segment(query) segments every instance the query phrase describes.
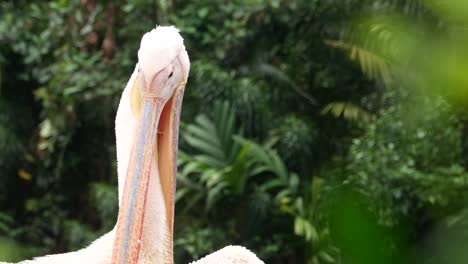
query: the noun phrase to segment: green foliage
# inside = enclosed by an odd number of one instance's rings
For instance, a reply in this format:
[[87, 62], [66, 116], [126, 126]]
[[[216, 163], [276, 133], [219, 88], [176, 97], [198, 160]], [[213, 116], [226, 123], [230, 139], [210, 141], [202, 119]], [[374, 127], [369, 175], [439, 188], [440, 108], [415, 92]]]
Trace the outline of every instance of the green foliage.
[[[182, 132], [182, 137], [191, 148], [193, 155], [181, 154], [179, 161], [180, 172], [178, 178], [179, 184], [177, 192], [178, 205], [183, 207], [185, 211], [197, 211], [203, 203], [205, 210], [200, 221], [210, 225], [220, 227], [224, 230], [231, 230], [234, 223], [244, 223], [244, 226], [234, 226], [240, 231], [224, 233], [224, 240], [236, 242], [235, 233], [247, 234], [251, 237], [259, 237], [264, 244], [268, 239], [264, 232], [256, 229], [261, 224], [268, 229], [282, 229], [281, 224], [264, 222], [270, 217], [288, 218], [297, 237], [291, 236], [292, 241], [302, 237], [308, 248], [311, 263], [334, 263], [332, 255], [336, 255], [336, 250], [331, 244], [327, 229], [317, 231], [315, 214], [319, 203], [321, 184], [318, 179], [313, 182], [310, 196], [304, 198], [300, 196], [299, 179], [298, 175], [288, 171], [285, 164], [272, 147], [276, 140], [260, 145], [244, 138], [241, 132], [234, 132], [235, 122], [233, 112], [227, 103], [216, 103], [213, 113], [213, 119], [201, 114], [195, 118], [195, 123], [185, 126]], [[186, 233], [193, 234], [177, 241], [193, 258], [215, 249], [210, 247], [200, 248], [196, 243], [217, 240], [216, 235], [211, 238], [201, 236], [208, 231], [200, 233], [200, 238], [193, 237], [196, 232], [189, 229]], [[288, 245], [275, 244], [274, 252], [269, 253], [271, 245], [263, 245], [259, 253], [279, 255], [278, 249]], [[218, 211], [214, 208], [233, 207], [233, 212]], [[213, 217], [218, 220], [215, 224], [208, 220]], [[291, 239], [283, 242], [291, 244]]]
[[[458, 249], [447, 241], [456, 236], [433, 235], [431, 227], [442, 225], [441, 233], [464, 232], [467, 209], [461, 211], [467, 194], [466, 149], [466, 38], [463, 33], [465, 6], [415, 0], [317, 1], [301, 0], [227, 1], [221, 5], [215, 1], [84, 1], [78, 0], [24, 1], [0, 2], [0, 237], [0, 259], [14, 261], [37, 254], [61, 252], [80, 248], [113, 227], [118, 209], [115, 151], [114, 119], [120, 93], [133, 69], [141, 35], [158, 24], [174, 24], [180, 29], [191, 59], [191, 72], [184, 99], [180, 145], [175, 232], [176, 262], [188, 262], [228, 244], [240, 244], [248, 247], [268, 263], [403, 263], [405, 247], [416, 248], [417, 262], [434, 263], [433, 255], [442, 263], [456, 263], [447, 247]], [[432, 239], [440, 251], [419, 254], [422, 239]], [[408, 236], [409, 244], [401, 243], [399, 236]], [[346, 188], [352, 189], [353, 196], [341, 191]]]
[[97, 238], [95, 233], [87, 226], [82, 224], [75, 220], [65, 220], [63, 224], [64, 239], [63, 243], [69, 248], [72, 250], [77, 250], [86, 246], [90, 244], [93, 240]]
[[337, 118], [342, 118], [346, 120], [360, 125], [368, 123], [375, 117], [365, 110], [358, 106], [352, 103], [346, 102], [334, 102], [325, 106], [322, 111], [322, 114], [330, 114]]
[[429, 218], [439, 215], [445, 215], [451, 211], [456, 210], [466, 195], [468, 175], [461, 163], [461, 136], [460, 123], [444, 101], [440, 100], [419, 102], [420, 108], [415, 112], [411, 106], [414, 102], [392, 106], [382, 112], [376, 122], [368, 126], [366, 133], [362, 138], [355, 139], [350, 151], [350, 162], [348, 166], [353, 176], [348, 180], [357, 182], [371, 196], [381, 200], [378, 210], [381, 222], [392, 226], [402, 215], [409, 216], [416, 212], [431, 208]]
[[20, 261], [26, 258], [29, 258], [38, 254], [39, 250], [36, 249], [38, 248], [27, 247], [23, 245], [21, 245], [12, 240], [1, 237], [0, 238], [0, 256], [2, 257], [2, 261], [10, 261], [14, 262], [16, 261]]
[[386, 84], [390, 84], [392, 76], [391, 71], [388, 64], [386, 60], [373, 52], [363, 48], [356, 45], [351, 44], [339, 41], [327, 40], [325, 43], [333, 47], [345, 50], [349, 52], [350, 59], [356, 61], [360, 64], [361, 70], [362, 72], [372, 79], [382, 80]]
[[209, 253], [213, 252], [213, 250], [219, 248], [219, 245], [225, 243], [225, 234], [226, 230], [220, 230], [212, 228], [205, 228], [194, 226], [190, 226], [182, 233], [175, 239], [174, 245], [176, 248], [180, 248], [182, 252], [186, 252], [192, 259], [198, 259]]
[[94, 183], [91, 185], [90, 196], [90, 202], [93, 206], [96, 211], [99, 220], [101, 224], [101, 228], [102, 232], [106, 232], [114, 227], [116, 218], [118, 214], [118, 191], [116, 186], [111, 186], [107, 184], [103, 183]]
[[289, 175], [283, 163], [275, 153], [264, 149], [258, 145], [243, 138], [238, 134], [234, 132], [235, 122], [233, 113], [228, 103], [216, 105], [214, 112], [213, 122], [206, 115], [200, 115], [195, 118], [195, 124], [189, 125], [182, 131], [182, 136], [190, 147], [194, 149], [195, 155], [190, 156], [184, 153], [181, 154], [179, 165], [181, 169], [179, 177], [182, 186], [178, 191], [178, 198], [189, 195], [190, 207], [200, 200], [205, 200], [205, 208], [207, 212], [225, 196], [247, 197], [249, 182], [254, 177], [265, 172], [275, 173], [279, 178], [272, 187], [284, 182]]

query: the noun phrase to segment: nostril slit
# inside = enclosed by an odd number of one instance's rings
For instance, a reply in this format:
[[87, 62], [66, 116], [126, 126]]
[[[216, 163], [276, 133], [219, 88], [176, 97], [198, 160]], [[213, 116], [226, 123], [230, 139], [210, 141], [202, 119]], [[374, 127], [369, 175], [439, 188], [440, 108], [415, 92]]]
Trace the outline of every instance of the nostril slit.
[[169, 78], [171, 78], [173, 76], [173, 72], [171, 72], [168, 77]]

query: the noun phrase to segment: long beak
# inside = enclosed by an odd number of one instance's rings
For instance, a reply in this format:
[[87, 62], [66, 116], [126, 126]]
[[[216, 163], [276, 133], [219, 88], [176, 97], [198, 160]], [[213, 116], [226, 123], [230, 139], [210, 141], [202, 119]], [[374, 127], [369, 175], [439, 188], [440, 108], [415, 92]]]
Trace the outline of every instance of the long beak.
[[[117, 227], [112, 256], [112, 264], [137, 264], [140, 252], [143, 227], [145, 217], [146, 203], [150, 178], [150, 170], [158, 169], [166, 210], [167, 227], [169, 237], [168, 254], [171, 259], [167, 261], [172, 263], [174, 207], [174, 199], [176, 180], [179, 120], [185, 84], [177, 88], [169, 100], [165, 101], [161, 98], [156, 97], [153, 88], [145, 84], [144, 79], [140, 74], [140, 81], [135, 81], [142, 86], [142, 106], [141, 117], [127, 172], [122, 200], [118, 216]], [[155, 156], [157, 161], [157, 168], [151, 168], [152, 160]]]

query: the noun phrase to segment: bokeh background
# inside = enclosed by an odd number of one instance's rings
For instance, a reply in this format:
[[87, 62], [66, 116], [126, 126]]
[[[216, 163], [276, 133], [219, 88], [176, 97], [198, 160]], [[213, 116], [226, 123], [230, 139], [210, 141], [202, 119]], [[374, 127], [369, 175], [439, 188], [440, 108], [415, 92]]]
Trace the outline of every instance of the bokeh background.
[[15, 261], [39, 255], [79, 249], [113, 228], [118, 210], [114, 118], [121, 93], [134, 68], [141, 36], [156, 25], [175, 25], [181, 30], [192, 64], [182, 115], [175, 230], [176, 263], [186, 263], [229, 244], [239, 244], [248, 247], [267, 263], [352, 264], [399, 263], [468, 263], [468, 2], [453, 0], [300, 0], [294, 1], [272, 0], [217, 1], [203, 0], [61, 0], [45, 1], [7, 0], [0, 3], [0, 260]]

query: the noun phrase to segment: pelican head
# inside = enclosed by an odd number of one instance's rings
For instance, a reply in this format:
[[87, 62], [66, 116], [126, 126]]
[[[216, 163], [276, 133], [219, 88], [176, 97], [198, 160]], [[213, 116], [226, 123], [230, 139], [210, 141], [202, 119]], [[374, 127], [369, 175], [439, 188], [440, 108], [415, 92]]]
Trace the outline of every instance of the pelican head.
[[120, 206], [112, 257], [112, 263], [172, 263], [172, 241], [176, 166], [179, 122], [182, 98], [190, 67], [188, 56], [181, 36], [175, 27], [158, 27], [143, 36], [138, 54], [138, 64], [122, 96], [116, 119], [116, 129], [119, 187], [119, 202]]

